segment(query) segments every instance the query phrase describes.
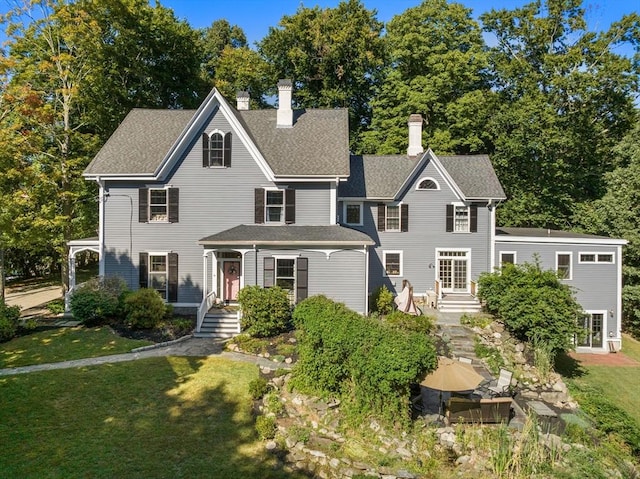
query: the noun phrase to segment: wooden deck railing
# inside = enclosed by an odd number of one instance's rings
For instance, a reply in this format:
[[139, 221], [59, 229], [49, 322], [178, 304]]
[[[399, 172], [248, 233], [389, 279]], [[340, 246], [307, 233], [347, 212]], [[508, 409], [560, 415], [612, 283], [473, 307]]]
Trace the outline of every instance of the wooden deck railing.
[[472, 296], [475, 298], [477, 295], [477, 282], [472, 280], [470, 283], [471, 295]]

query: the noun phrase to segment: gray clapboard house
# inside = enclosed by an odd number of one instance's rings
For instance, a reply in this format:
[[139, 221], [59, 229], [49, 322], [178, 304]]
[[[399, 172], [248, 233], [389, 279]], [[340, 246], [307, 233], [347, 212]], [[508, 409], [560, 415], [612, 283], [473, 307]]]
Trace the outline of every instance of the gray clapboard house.
[[[292, 82], [279, 81], [278, 109], [250, 110], [248, 94], [239, 92], [235, 109], [214, 89], [197, 110], [132, 110], [85, 170], [84, 177], [99, 184], [99, 237], [70, 242], [71, 285], [75, 282], [74, 255], [88, 248], [100, 254], [100, 275], [123, 277], [130, 288], [153, 287], [178, 310], [197, 311], [197, 333], [228, 336], [239, 332], [239, 318], [213, 314], [212, 305], [236, 301], [238, 291], [246, 285], [281, 286], [288, 290], [293, 303], [321, 293], [365, 314], [371, 292], [383, 285], [398, 294], [405, 279], [412, 282], [416, 295], [426, 297], [428, 304], [441, 309], [474, 311], [480, 307], [475, 295], [478, 276], [508, 259], [505, 252], [514, 251], [513, 262], [527, 260], [536, 250], [530, 243], [514, 241], [503, 247], [504, 229], [495, 230], [495, 208], [506, 197], [487, 156], [438, 156], [422, 147], [422, 117], [413, 114], [408, 121], [409, 147], [405, 156], [359, 156], [349, 154], [348, 110], [292, 110]], [[574, 250], [582, 266], [592, 253], [606, 280], [614, 278], [615, 287], [605, 291], [602, 303], [585, 302], [585, 311], [606, 312], [601, 331], [612, 331], [619, 340], [621, 241], [593, 237], [593, 248]], [[615, 250], [615, 261], [607, 264], [605, 254]], [[587, 349], [607, 351], [595, 341]], [[592, 284], [587, 281], [584, 285], [587, 299]]]

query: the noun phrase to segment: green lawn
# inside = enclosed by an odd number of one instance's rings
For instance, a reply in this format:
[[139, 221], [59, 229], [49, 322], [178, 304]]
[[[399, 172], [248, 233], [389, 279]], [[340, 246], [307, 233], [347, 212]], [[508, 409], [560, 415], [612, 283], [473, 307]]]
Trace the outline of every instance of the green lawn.
[[[582, 366], [586, 373], [582, 376], [574, 379], [577, 385], [586, 384], [599, 388], [607, 395], [620, 407], [624, 410], [640, 424], [640, 366], [630, 367], [594, 366]], [[623, 340], [623, 354], [640, 362], [640, 343], [626, 334]]]
[[5, 343], [0, 343], [0, 368], [5, 368], [22, 366], [109, 355], [127, 352], [134, 348], [150, 344], [150, 342], [123, 338], [115, 334], [107, 327], [88, 328], [82, 327], [62, 328], [42, 331], [17, 338]]
[[125, 363], [0, 377], [0, 477], [45, 478], [268, 478], [300, 477], [280, 470], [265, 451], [254, 430], [247, 384], [259, 374], [256, 366], [217, 358], [194, 358], [171, 357], [146, 359]]

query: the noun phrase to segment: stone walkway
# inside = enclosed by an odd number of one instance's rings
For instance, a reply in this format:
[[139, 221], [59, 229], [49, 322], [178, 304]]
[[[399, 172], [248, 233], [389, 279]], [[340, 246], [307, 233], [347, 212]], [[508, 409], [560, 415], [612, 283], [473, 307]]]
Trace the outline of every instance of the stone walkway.
[[160, 345], [145, 346], [134, 350], [128, 353], [43, 364], [3, 369], [0, 369], [0, 376], [6, 376], [33, 372], [82, 367], [131, 361], [151, 357], [182, 356], [193, 356], [198, 357], [219, 356], [230, 360], [253, 363], [262, 368], [268, 368], [274, 370], [279, 368], [288, 369], [289, 365], [282, 363], [277, 363], [268, 359], [234, 352], [223, 351], [223, 341], [204, 338], [199, 338], [187, 337], [187, 338]]

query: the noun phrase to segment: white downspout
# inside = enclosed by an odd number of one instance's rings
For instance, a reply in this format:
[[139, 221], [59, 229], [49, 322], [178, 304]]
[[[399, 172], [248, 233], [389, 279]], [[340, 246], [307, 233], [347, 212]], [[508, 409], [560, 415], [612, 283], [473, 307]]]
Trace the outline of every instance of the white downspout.
[[97, 181], [99, 188], [99, 226], [98, 230], [99, 248], [99, 276], [104, 277], [105, 273], [105, 264], [104, 246], [105, 214], [105, 196], [104, 192], [105, 188], [104, 182], [99, 178], [95, 181]]
[[339, 180], [337, 177], [335, 181], [330, 183], [330, 212], [329, 225], [337, 225], [337, 188]]
[[369, 247], [365, 245], [364, 247], [365, 259], [365, 299], [364, 303], [365, 307], [364, 315], [368, 315], [369, 308], [368, 307], [368, 303], [369, 297], [368, 293], [369, 279]]

